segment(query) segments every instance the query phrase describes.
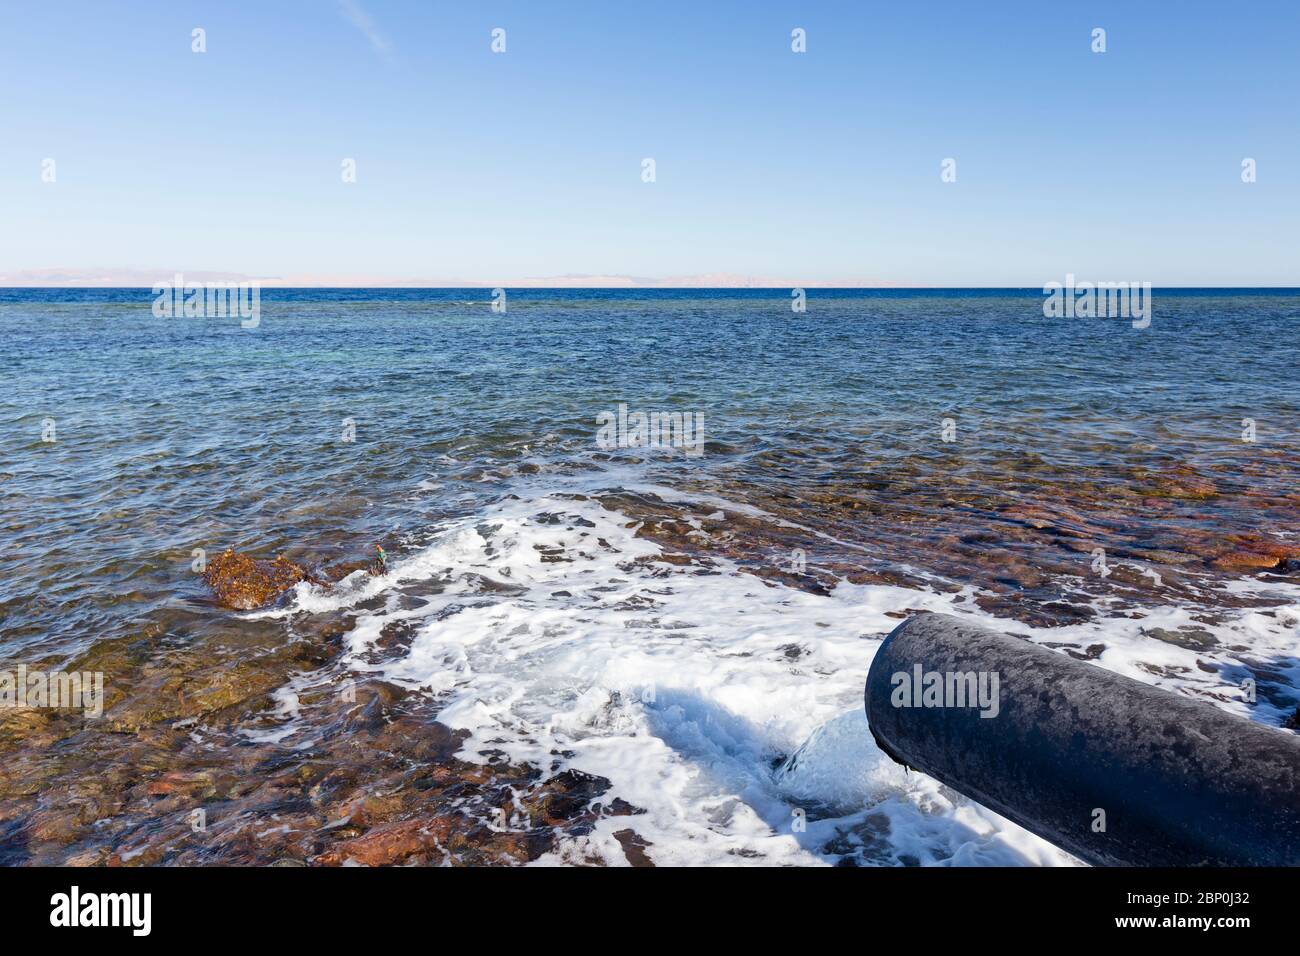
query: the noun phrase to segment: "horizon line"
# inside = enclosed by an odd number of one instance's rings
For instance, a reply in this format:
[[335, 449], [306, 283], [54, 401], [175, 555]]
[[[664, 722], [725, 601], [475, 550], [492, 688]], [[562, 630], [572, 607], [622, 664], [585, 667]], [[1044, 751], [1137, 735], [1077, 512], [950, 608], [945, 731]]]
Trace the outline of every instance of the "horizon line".
[[[52, 267], [0, 269], [0, 288], [150, 289], [162, 286], [253, 283], [262, 289], [531, 289], [804, 289], [887, 289], [910, 290], [943, 289], [1045, 289], [1054, 284], [1108, 284], [1116, 279], [1071, 271], [1030, 281], [963, 284], [928, 281], [904, 282], [859, 274], [802, 278], [796, 274], [707, 271], [661, 275], [602, 272], [572, 272], [524, 276], [499, 275], [486, 277], [387, 275], [370, 273], [310, 272], [263, 274], [214, 269], [185, 270], [132, 266]], [[1300, 288], [1300, 276], [1290, 282], [1274, 281], [1261, 284], [1183, 284], [1125, 280], [1128, 286], [1159, 288]]]
[[[607, 292], [630, 291], [781, 291], [789, 289], [886, 292], [982, 290], [1042, 290], [1042, 284], [1008, 285], [799, 285], [784, 284], [764, 285], [593, 285], [589, 286], [560, 284], [553, 285], [518, 283], [432, 285], [368, 284], [317, 284], [309, 285], [267, 284], [255, 279], [239, 280], [200, 280], [185, 286], [203, 287], [210, 283], [220, 285], [254, 284], [265, 290], [351, 290], [438, 291], [511, 289], [549, 291], [596, 291]], [[20, 284], [0, 284], [0, 291], [35, 290], [124, 290], [153, 292], [154, 285], [82, 284], [69, 283], [50, 285], [24, 283]], [[1300, 291], [1300, 285], [1159, 285], [1151, 283], [1151, 289], [1232, 290], [1274, 289]], [[1098, 284], [1092, 280], [1083, 280], [1081, 284]]]

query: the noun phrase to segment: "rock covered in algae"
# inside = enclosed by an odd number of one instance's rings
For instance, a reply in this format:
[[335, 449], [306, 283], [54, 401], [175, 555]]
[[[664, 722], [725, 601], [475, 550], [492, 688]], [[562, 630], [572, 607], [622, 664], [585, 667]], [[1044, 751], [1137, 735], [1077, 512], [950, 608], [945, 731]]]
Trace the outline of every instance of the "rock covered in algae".
[[204, 578], [221, 606], [239, 610], [251, 610], [267, 605], [301, 581], [328, 587], [357, 571], [364, 571], [373, 576], [387, 573], [388, 555], [380, 545], [374, 545], [377, 555], [374, 559], [342, 562], [324, 568], [314, 565], [308, 568], [280, 556], [270, 559], [260, 559], [229, 548], [208, 562]]
[[232, 549], [228, 549], [209, 561], [204, 578], [220, 605], [239, 610], [250, 610], [265, 606], [299, 582], [312, 579], [305, 569], [281, 556], [270, 559], [257, 559]]

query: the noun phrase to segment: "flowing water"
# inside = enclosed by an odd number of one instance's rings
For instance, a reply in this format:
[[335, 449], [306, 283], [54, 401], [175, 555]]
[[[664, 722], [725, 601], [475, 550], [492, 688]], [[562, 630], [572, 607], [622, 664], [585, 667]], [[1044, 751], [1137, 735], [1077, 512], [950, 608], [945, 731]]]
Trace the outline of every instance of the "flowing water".
[[[0, 707], [0, 863], [670, 863], [1071, 864], [1065, 854], [923, 775], [905, 772], [875, 749], [862, 714], [862, 685], [879, 640], [916, 609], [967, 615], [1046, 646], [1268, 724], [1288, 725], [1300, 700], [1300, 334], [1300, 291], [1156, 291], [1150, 328], [1115, 319], [1046, 319], [1038, 290], [810, 291], [806, 313], [793, 313], [785, 290], [515, 291], [497, 313], [485, 291], [459, 290], [263, 290], [257, 329], [230, 318], [155, 318], [149, 290], [1, 290], [0, 667], [103, 673], [103, 715], [65, 709]], [[370, 561], [378, 544], [388, 557], [381, 575], [358, 570], [331, 586], [303, 582], [269, 608], [239, 612], [216, 605], [196, 568], [226, 547], [336, 569]], [[613, 447], [598, 438], [622, 414], [680, 412], [704, 428], [690, 448]]]

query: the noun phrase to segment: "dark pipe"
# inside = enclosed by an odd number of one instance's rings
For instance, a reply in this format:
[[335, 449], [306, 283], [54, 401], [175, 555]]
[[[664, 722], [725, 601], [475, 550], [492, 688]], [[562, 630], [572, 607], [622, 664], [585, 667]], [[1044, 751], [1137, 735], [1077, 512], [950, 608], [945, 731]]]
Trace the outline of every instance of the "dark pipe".
[[[895, 760], [926, 773], [1082, 859], [1096, 865], [1179, 866], [1220, 865], [1300, 865], [1300, 735], [1236, 717], [1212, 705], [1173, 694], [951, 616], [922, 613], [897, 626], [878, 650], [866, 681], [865, 699], [868, 722], [878, 745]], [[952, 691], [944, 706], [908, 706], [904, 695], [918, 682], [924, 689], [926, 672], [938, 672]], [[963, 707], [949, 674], [983, 674], [983, 710], [978, 694]]]

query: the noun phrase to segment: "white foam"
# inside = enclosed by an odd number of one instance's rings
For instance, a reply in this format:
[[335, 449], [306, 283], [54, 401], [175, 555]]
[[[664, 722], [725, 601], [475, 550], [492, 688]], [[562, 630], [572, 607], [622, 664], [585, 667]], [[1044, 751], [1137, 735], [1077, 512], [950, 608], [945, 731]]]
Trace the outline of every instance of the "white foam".
[[[355, 576], [331, 593], [301, 584], [290, 612], [348, 609], [408, 582], [441, 582], [442, 588], [414, 610], [390, 599], [382, 611], [359, 611], [346, 648], [350, 666], [438, 696], [442, 722], [472, 732], [459, 756], [485, 762], [483, 751], [504, 752], [510, 760], [550, 768], [562, 753], [564, 765], [611, 779], [610, 793], [646, 810], [645, 815], [603, 819], [589, 836], [565, 843], [542, 863], [597, 857], [616, 865], [626, 861], [613, 832], [631, 826], [650, 844], [649, 855], [659, 863], [821, 863], [858, 851], [867, 862], [941, 864], [1071, 864], [1072, 857], [918, 772], [906, 772], [875, 748], [863, 715], [863, 683], [880, 640], [909, 608], [961, 614], [1038, 641], [1107, 645], [1098, 664], [1180, 692], [1232, 691], [1226, 677], [1197, 668], [1197, 658], [1222, 665], [1231, 678], [1232, 651], [1200, 652], [1143, 637], [1142, 628], [1196, 624], [1182, 609], [1041, 630], [993, 618], [976, 609], [969, 589], [953, 593], [843, 583], [826, 597], [766, 583], [715, 557], [716, 573], [658, 562], [659, 547], [637, 535], [635, 522], [595, 500], [525, 493], [442, 529], [427, 546], [396, 562], [383, 577]], [[1243, 643], [1262, 656], [1297, 655], [1300, 639], [1286, 617], [1247, 612], [1213, 631], [1224, 644]], [[387, 657], [375, 645], [384, 626], [401, 618], [417, 624], [409, 650]], [[1223, 700], [1219, 705], [1260, 718], [1241, 701]], [[732, 511], [732, 504], [712, 498], [709, 505]], [[485, 592], [484, 578], [507, 587]]]

